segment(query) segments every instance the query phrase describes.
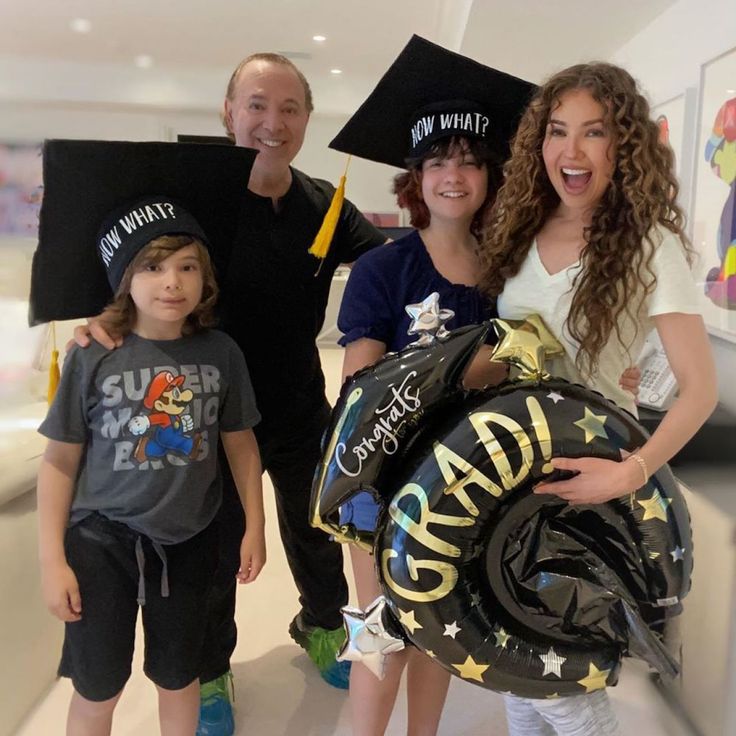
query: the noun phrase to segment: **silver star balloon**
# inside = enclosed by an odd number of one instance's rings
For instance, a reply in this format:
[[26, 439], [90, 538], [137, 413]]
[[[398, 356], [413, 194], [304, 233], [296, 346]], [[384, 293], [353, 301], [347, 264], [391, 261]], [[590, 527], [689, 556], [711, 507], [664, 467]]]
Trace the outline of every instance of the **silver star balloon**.
[[385, 672], [385, 660], [387, 655], [404, 649], [405, 645], [403, 640], [392, 635], [386, 630], [382, 615], [387, 603], [385, 596], [380, 596], [363, 611], [358, 608], [347, 606], [341, 609], [343, 616], [347, 637], [336, 658], [340, 661], [362, 662], [378, 679], [383, 679]]
[[417, 334], [421, 335], [412, 345], [430, 345], [436, 338], [441, 338], [449, 334], [443, 325], [454, 316], [454, 311], [447, 309], [440, 309], [439, 304], [439, 296], [438, 292], [433, 292], [420, 303], [407, 305], [405, 309], [412, 320], [407, 334]]

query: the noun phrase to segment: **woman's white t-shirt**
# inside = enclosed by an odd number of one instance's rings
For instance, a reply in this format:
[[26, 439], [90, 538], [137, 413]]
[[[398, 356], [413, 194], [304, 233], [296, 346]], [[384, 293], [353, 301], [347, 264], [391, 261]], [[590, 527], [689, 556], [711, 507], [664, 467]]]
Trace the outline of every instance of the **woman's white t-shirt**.
[[[506, 281], [503, 293], [498, 297], [498, 315], [505, 319], [523, 319], [532, 314], [538, 313], [565, 349], [565, 355], [551, 360], [547, 367], [551, 374], [590, 387], [636, 415], [635, 398], [619, 386], [619, 377], [638, 357], [646, 337], [654, 326], [652, 317], [673, 312], [699, 314], [699, 295], [679, 239], [669, 231], [658, 229], [653, 237], [654, 251], [651, 268], [656, 280], [656, 286], [646, 298], [639, 313], [635, 315], [622, 314], [618, 319], [623, 346], [613, 332], [599, 356], [597, 374], [585, 379], [574, 365], [579, 345], [570, 336], [565, 323], [570, 309], [573, 292], [573, 281], [581, 266], [580, 261], [554, 274], [548, 273], [540, 258], [535, 240], [518, 274]], [[647, 272], [644, 281], [650, 281]]]

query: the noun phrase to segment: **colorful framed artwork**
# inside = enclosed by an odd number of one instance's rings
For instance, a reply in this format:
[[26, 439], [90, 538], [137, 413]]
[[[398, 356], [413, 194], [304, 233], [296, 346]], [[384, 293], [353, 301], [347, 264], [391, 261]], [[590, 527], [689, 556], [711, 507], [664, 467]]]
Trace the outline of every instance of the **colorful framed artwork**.
[[736, 48], [703, 65], [701, 75], [697, 144], [694, 159], [695, 184], [692, 207], [692, 239], [698, 257], [694, 266], [694, 273], [703, 290], [705, 322], [712, 334], [736, 342]]
[[40, 143], [0, 143], [0, 236], [38, 237], [38, 218], [40, 209], [42, 186], [42, 160]]
[[[675, 156], [675, 171], [680, 185], [678, 200], [684, 212], [689, 212], [692, 191], [693, 159], [695, 148], [695, 137], [698, 95], [696, 88], [689, 88], [678, 95], [655, 105], [651, 109], [652, 117], [660, 129], [661, 139], [671, 147]], [[688, 233], [691, 224], [688, 218]]]
[[685, 96], [684, 92], [651, 108], [651, 113], [660, 130], [660, 139], [671, 147], [675, 155], [676, 165], [676, 171], [679, 177], [682, 160], [682, 150], [685, 121]]

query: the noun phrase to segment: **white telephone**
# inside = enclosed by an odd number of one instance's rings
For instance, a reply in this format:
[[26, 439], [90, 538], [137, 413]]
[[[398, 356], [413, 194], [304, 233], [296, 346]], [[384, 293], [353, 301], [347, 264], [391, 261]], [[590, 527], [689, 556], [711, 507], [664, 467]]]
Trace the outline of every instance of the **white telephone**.
[[659, 411], [666, 411], [671, 406], [677, 393], [677, 384], [663, 348], [655, 329], [648, 337], [637, 362], [642, 373], [638, 399], [639, 405]]

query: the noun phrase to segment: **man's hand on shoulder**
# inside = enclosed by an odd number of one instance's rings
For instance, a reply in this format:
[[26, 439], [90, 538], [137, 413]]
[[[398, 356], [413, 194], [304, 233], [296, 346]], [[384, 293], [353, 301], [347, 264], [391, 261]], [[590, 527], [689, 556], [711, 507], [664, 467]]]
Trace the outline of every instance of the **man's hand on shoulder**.
[[89, 347], [92, 338], [109, 350], [113, 350], [122, 344], [122, 337], [113, 337], [104, 329], [100, 323], [99, 318], [89, 318], [86, 325], [80, 325], [75, 328], [73, 338], [66, 346], [67, 353], [75, 344], [82, 348]]

